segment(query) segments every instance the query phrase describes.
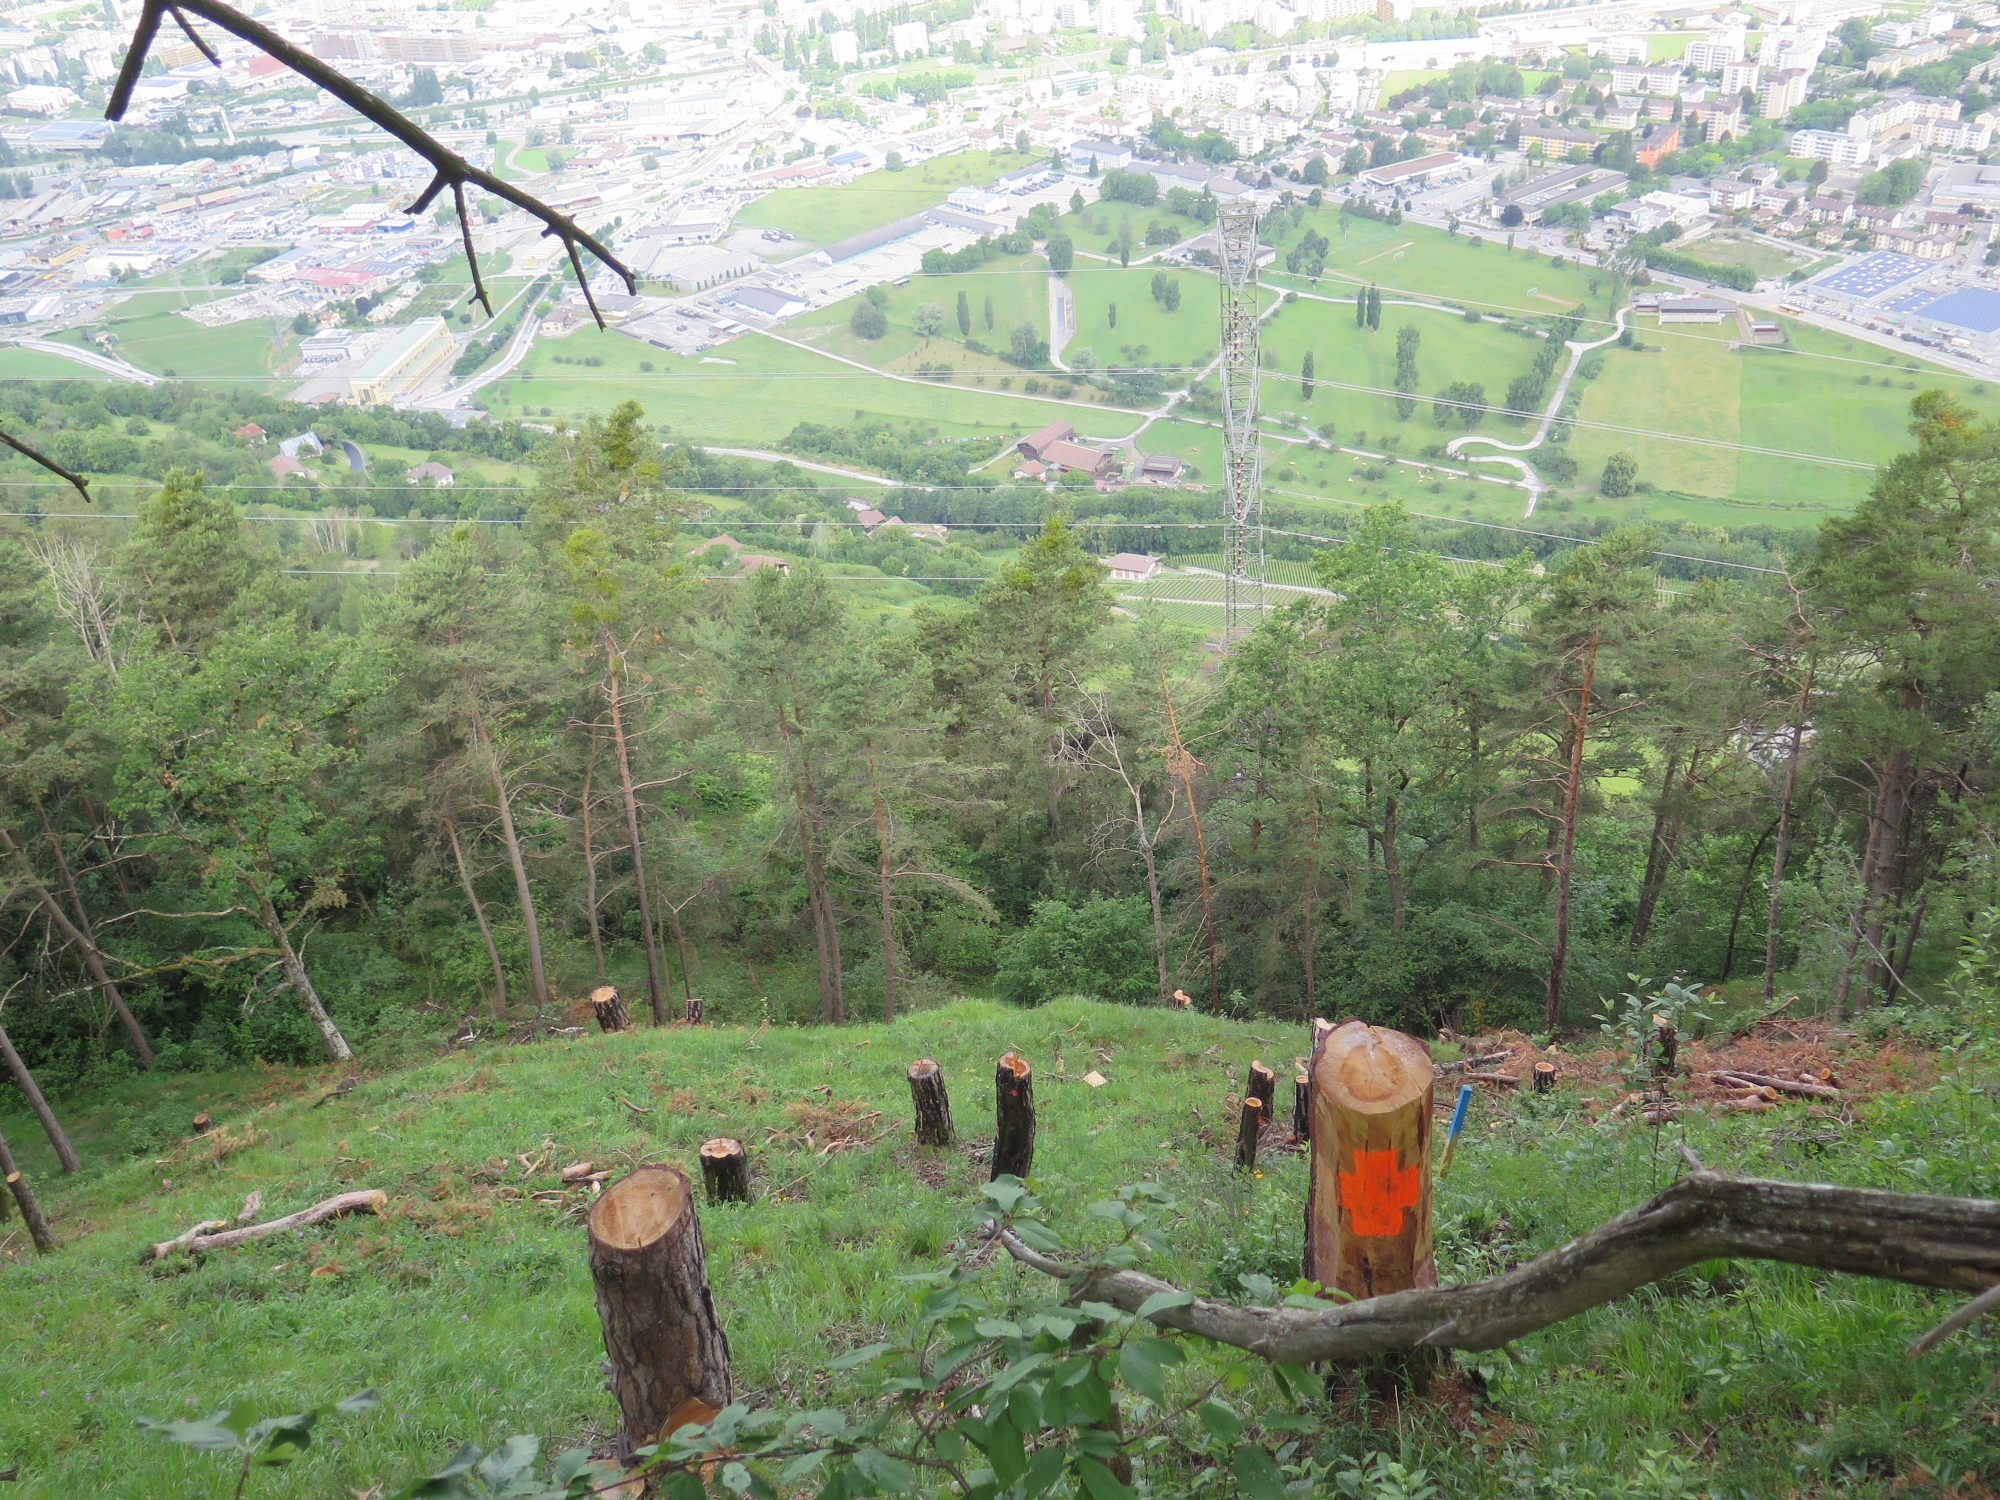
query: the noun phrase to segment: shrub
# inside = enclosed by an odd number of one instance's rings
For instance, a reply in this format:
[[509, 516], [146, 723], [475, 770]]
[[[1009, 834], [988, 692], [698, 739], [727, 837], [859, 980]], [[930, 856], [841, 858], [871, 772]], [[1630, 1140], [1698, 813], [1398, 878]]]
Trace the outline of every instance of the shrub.
[[1092, 899], [1075, 908], [1062, 901], [1037, 902], [1030, 925], [1005, 946], [996, 980], [997, 995], [1010, 1003], [1033, 1006], [1072, 992], [1125, 1003], [1145, 1003], [1158, 1001], [1150, 912], [1144, 897]]
[[1633, 493], [1637, 472], [1636, 458], [1626, 453], [1614, 453], [1607, 459], [1600, 484], [1601, 493], [1608, 498], [1621, 498]]
[[872, 300], [864, 299], [856, 304], [850, 319], [851, 330], [860, 338], [874, 340], [882, 338], [887, 333], [887, 320], [882, 310]]

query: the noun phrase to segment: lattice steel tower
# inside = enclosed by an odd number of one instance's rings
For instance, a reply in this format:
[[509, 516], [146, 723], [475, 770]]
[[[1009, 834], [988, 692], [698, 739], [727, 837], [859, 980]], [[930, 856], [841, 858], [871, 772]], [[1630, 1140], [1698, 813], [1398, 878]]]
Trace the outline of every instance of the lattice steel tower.
[[1221, 383], [1224, 424], [1225, 505], [1223, 555], [1225, 582], [1225, 641], [1233, 641], [1255, 626], [1265, 609], [1265, 568], [1260, 446], [1257, 428], [1260, 357], [1260, 325], [1256, 281], [1258, 215], [1256, 205], [1246, 199], [1220, 207], [1217, 221], [1220, 262]]

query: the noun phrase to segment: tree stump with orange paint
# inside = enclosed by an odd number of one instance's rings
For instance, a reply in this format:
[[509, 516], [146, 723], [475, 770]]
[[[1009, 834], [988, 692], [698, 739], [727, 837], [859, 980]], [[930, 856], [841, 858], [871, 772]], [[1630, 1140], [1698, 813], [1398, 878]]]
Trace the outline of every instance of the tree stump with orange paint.
[[1025, 1181], [1030, 1172], [1034, 1153], [1036, 1124], [1031, 1065], [1011, 1048], [999, 1060], [996, 1071], [996, 1129], [991, 1161], [990, 1180], [1009, 1174]]
[[1431, 1148], [1433, 1073], [1429, 1051], [1422, 1042], [1397, 1032], [1352, 1021], [1317, 1033], [1309, 1070], [1312, 1086], [1310, 1132], [1312, 1153], [1304, 1271], [1309, 1279], [1357, 1299], [1437, 1284], [1431, 1233]]

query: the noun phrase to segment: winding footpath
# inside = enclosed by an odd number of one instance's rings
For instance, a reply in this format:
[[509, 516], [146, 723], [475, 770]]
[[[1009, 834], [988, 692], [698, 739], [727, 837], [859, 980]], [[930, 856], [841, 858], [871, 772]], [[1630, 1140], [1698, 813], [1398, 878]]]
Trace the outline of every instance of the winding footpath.
[[[1531, 439], [1518, 443], [1506, 443], [1492, 436], [1470, 434], [1451, 440], [1445, 447], [1449, 455], [1470, 463], [1501, 463], [1519, 470], [1530, 497], [1523, 518], [1531, 518], [1546, 487], [1526, 462], [1505, 455], [1532, 451], [1544, 443], [1583, 359], [1590, 352], [1616, 342], [1625, 333], [1628, 310], [1620, 307], [1614, 314], [1614, 332], [1604, 338], [1587, 342], [1567, 340], [1571, 357]], [[1464, 456], [1460, 450], [1469, 444], [1485, 444], [1504, 452]]]

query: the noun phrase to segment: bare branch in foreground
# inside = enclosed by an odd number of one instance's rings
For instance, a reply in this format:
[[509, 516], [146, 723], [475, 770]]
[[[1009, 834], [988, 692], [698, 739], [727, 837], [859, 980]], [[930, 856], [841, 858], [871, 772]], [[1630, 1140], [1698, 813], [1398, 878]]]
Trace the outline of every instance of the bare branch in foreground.
[[85, 502], [91, 501], [86, 480], [79, 474], [59, 464], [36, 449], [0, 430], [0, 443], [67, 481], [76, 489]]
[[[1423, 1346], [1477, 1350], [1497, 1348], [1703, 1261], [1728, 1258], [1763, 1259], [1938, 1288], [1982, 1291], [2000, 1281], [2000, 1202], [1738, 1178], [1699, 1170], [1632, 1210], [1500, 1277], [1459, 1287], [1411, 1290], [1321, 1309], [1246, 1307], [1205, 1299], [1152, 1313], [1150, 1321], [1251, 1351], [1281, 1364], [1305, 1364]], [[1070, 1283], [1071, 1298], [1099, 1300], [1135, 1313], [1150, 1296], [1177, 1289], [1140, 1271], [1091, 1269], [1049, 1259], [1005, 1231], [1000, 1237], [1015, 1261]]]
[[433, 166], [436, 176], [406, 212], [420, 215], [447, 186], [452, 189], [476, 297], [491, 318], [494, 309], [479, 271], [463, 195], [468, 182], [526, 211], [545, 225], [543, 235], [557, 237], [567, 250], [585, 298], [600, 328], [605, 326], [585, 276], [578, 251], [582, 247], [623, 279], [628, 291], [636, 291], [635, 276], [610, 250], [567, 216], [497, 176], [473, 166], [381, 98], [255, 20], [219, 0], [146, 0], [104, 117], [122, 121], [163, 17], [171, 14], [213, 64], [219, 60], [195, 32], [185, 13], [200, 17], [256, 47], [321, 88], [394, 137]]
[[364, 1212], [381, 1215], [387, 1211], [388, 1198], [384, 1190], [372, 1189], [342, 1193], [294, 1214], [237, 1229], [224, 1229], [225, 1221], [207, 1221], [173, 1239], [149, 1245], [141, 1260], [161, 1260], [181, 1250], [201, 1252], [247, 1243], [294, 1228], [314, 1225], [349, 1213]]

